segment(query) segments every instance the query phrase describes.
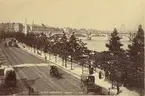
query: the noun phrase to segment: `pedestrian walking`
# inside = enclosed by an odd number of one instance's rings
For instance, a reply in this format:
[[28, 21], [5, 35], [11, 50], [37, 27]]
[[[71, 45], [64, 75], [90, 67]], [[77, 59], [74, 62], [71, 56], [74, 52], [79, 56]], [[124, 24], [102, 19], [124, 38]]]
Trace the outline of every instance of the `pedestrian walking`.
[[47, 56], [45, 56], [45, 60], [47, 60]]
[[119, 94], [120, 90], [118, 81], [117, 83], [117, 94]]
[[122, 77], [122, 80], [125, 87], [127, 83], [127, 71], [125, 69], [125, 72]]
[[28, 93], [30, 96], [31, 92], [31, 87], [28, 87]]
[[114, 88], [115, 87], [114, 82], [116, 80], [115, 71], [113, 69], [112, 72], [110, 74], [110, 78], [112, 82], [112, 88]]
[[93, 73], [94, 69], [92, 66], [90, 69], [90, 74], [93, 74], [94, 72]]
[[114, 88], [114, 80], [112, 72], [110, 75], [110, 79], [112, 82], [112, 88]]
[[108, 70], [108, 80], [111, 80], [111, 74]]
[[102, 77], [102, 73], [103, 72], [99, 71], [99, 79], [103, 78]]
[[105, 72], [105, 79], [109, 79], [108, 78], [109, 73], [107, 69]]
[[90, 72], [91, 65], [88, 66], [89, 74]]
[[93, 73], [94, 69], [93, 66], [89, 65], [89, 74], [93, 74], [94, 72]]
[[110, 95], [110, 88], [108, 88], [108, 95]]

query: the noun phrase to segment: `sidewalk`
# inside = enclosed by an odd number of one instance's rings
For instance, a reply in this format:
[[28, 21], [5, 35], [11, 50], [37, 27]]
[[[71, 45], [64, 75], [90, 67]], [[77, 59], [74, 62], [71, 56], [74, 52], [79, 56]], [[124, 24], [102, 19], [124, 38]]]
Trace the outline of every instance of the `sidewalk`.
[[[71, 70], [71, 67], [70, 62], [67, 62], [67, 68], [64, 67], [66, 66], [62, 66], [62, 59], [58, 57], [57, 56], [57, 61], [55, 64], [55, 58], [52, 54], [50, 60], [49, 59], [49, 54], [46, 54], [47, 60], [52, 62], [52, 63], [57, 65], [59, 67], [64, 69], [64, 71], [66, 71], [77, 78], [80, 79], [80, 77], [82, 73], [82, 66], [79, 65], [74, 63], [72, 64], [73, 68], [73, 70]], [[95, 69], [98, 70], [94, 73], [95, 79], [95, 83], [99, 86], [103, 88], [107, 89], [111, 88], [111, 84], [103, 78], [104, 79], [99, 79], [99, 75], [98, 72], [102, 70], [99, 69]], [[137, 92], [128, 90], [128, 89], [122, 86], [121, 88], [120, 86], [120, 90], [123, 91], [117, 96], [139, 96], [139, 94]], [[38, 58], [45, 59], [45, 55], [44, 53], [40, 51], [40, 53], [41, 53], [43, 54], [39, 55], [36, 53], [35, 54], [33, 48], [32, 50], [25, 46], [26, 45], [19, 44], [22, 49], [38, 57]], [[111, 89], [111, 93], [114, 94], [118, 93], [117, 92], [117, 90], [115, 89]], [[88, 68], [84, 68], [85, 72], [88, 72]], [[23, 47], [24, 45], [25, 47], [25, 48]]]

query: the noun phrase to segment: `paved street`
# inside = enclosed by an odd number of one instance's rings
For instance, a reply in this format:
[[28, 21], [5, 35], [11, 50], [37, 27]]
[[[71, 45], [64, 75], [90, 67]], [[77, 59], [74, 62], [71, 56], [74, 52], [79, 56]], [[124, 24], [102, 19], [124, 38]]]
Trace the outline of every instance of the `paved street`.
[[[8, 92], [16, 94], [28, 94], [28, 87], [32, 87], [34, 89], [35, 93], [42, 94], [54, 94], [52, 95], [59, 94], [76, 94], [76, 95], [80, 94], [84, 94], [80, 88], [80, 83], [78, 79], [74, 77], [60, 69], [59, 70], [62, 74], [63, 72], [63, 78], [59, 79], [58, 79], [54, 77], [50, 76], [49, 71], [50, 67], [49, 65], [47, 66], [42, 66], [28, 67], [16, 68], [17, 75], [18, 81], [18, 88], [15, 89], [11, 91], [7, 91], [7, 95], [8, 93]], [[46, 63], [42, 60], [30, 54], [25, 52], [22, 50], [18, 48], [12, 47], [5, 48], [3, 43], [2, 45], [1, 43], [1, 47], [4, 52], [7, 55], [8, 61], [7, 65], [8, 64], [14, 65], [25, 64], [43, 64]], [[49, 64], [51, 63], [49, 62], [48, 62]]]

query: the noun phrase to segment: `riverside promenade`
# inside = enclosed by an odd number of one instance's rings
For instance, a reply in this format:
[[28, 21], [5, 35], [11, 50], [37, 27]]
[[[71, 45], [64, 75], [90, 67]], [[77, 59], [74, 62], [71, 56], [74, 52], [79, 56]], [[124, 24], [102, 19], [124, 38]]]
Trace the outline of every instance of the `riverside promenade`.
[[[56, 61], [55, 58], [55, 56], [51, 55], [51, 57], [49, 57], [50, 55], [46, 53], [45, 55], [44, 52], [43, 52], [39, 50], [38, 50], [40, 54], [37, 54], [32, 47], [29, 47], [24, 44], [19, 43], [20, 48], [25, 51], [41, 59], [45, 59], [47, 63], [47, 61], [52, 62], [52, 64], [54, 64], [59, 67], [61, 68], [65, 71], [78, 78], [79, 80], [82, 73], [82, 66], [81, 66], [78, 64], [73, 63], [73, 68], [71, 71], [71, 67], [70, 62], [67, 62], [67, 68], [64, 67], [66, 66], [62, 66], [62, 59], [59, 57], [58, 56]], [[104, 76], [102, 79], [99, 79], [99, 71], [102, 71], [103, 75], [104, 74], [103, 70], [101, 70], [97, 68], [96, 69], [96, 70], [93, 75], [95, 76], [95, 84], [101, 87], [105, 90], [106, 90], [110, 89], [110, 93], [116, 95], [117, 91], [116, 86], [113, 90], [111, 87], [111, 83], [106, 80], [105, 80]], [[139, 93], [135, 92], [137, 91], [132, 91], [130, 90], [125, 87], [122, 86], [120, 87], [121, 93], [117, 95], [119, 96], [140, 96]], [[88, 72], [88, 68], [84, 68], [85, 71], [83, 72]]]

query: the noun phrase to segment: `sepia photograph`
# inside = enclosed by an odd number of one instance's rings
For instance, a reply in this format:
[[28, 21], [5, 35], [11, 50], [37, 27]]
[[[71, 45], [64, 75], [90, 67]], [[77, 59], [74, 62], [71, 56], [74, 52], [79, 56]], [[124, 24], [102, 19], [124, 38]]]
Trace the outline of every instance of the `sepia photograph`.
[[145, 0], [0, 0], [0, 96], [22, 96], [62, 96], [145, 96], [144, 82], [145, 84], [144, 75], [144, 58], [145, 60], [144, 52], [145, 46], [144, 48], [145, 14]]

